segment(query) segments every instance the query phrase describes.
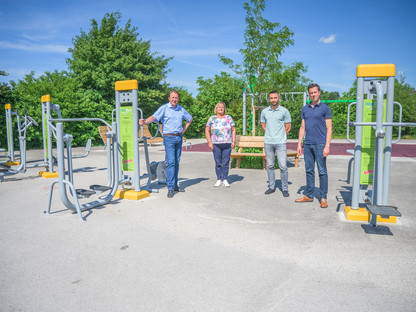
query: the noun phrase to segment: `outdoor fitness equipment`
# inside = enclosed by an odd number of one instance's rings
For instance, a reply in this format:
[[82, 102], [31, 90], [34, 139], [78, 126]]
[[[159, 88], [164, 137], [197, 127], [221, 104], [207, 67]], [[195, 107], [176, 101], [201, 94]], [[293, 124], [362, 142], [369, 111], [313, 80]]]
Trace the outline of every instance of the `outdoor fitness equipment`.
[[[255, 127], [256, 129], [255, 120], [256, 110], [264, 109], [266, 107], [257, 105], [259, 106], [254, 105], [254, 101], [256, 96], [257, 96], [260, 103], [261, 97], [265, 96], [267, 102], [268, 98], [267, 100], [268, 93], [263, 93], [259, 95], [257, 94], [251, 93], [247, 93], [245, 89], [243, 92], [243, 135], [246, 135], [246, 112], [247, 100], [247, 96], [251, 96], [251, 104], [252, 126], [252, 135], [255, 136]], [[303, 105], [306, 105], [307, 99], [308, 101], [309, 96], [307, 92], [284, 92], [278, 95], [282, 96], [280, 97], [285, 96], [285, 97], [286, 102], [288, 99], [288, 95], [291, 95], [292, 99], [293, 102], [294, 100], [294, 96], [300, 94], [304, 95], [303, 96]]]
[[[10, 104], [6, 104], [6, 121], [7, 127], [8, 149], [8, 153], [9, 161], [4, 163], [0, 164], [0, 182], [4, 182], [4, 176], [10, 175], [14, 175], [18, 173], [22, 173], [26, 172], [26, 168], [33, 167], [42, 166], [41, 164], [28, 166], [26, 163], [26, 132], [28, 128], [32, 125], [38, 125], [34, 119], [29, 116], [25, 114], [22, 123], [20, 116], [17, 111], [12, 113]], [[12, 114], [17, 116], [17, 123], [19, 139], [20, 159], [20, 164], [14, 160], [14, 156], [13, 137], [13, 133], [11, 124], [12, 118], [11, 119]], [[19, 165], [19, 167], [15, 169], [11, 168], [12, 165]]]
[[[117, 128], [114, 122], [111, 128], [115, 131], [110, 131], [106, 134], [109, 139], [111, 146], [108, 150], [107, 154], [109, 158], [107, 163], [109, 164], [108, 169], [108, 175], [112, 177], [111, 186], [107, 186], [93, 185], [89, 187], [93, 190], [76, 189], [74, 185], [72, 158], [73, 160], [71, 143], [73, 136], [63, 132], [63, 122], [98, 121], [99, 121], [110, 127], [107, 122], [99, 118], [71, 118], [67, 119], [59, 118], [55, 119], [47, 119], [48, 126], [56, 139], [57, 160], [58, 174], [58, 179], [53, 181], [50, 187], [48, 205], [45, 213], [50, 214], [52, 197], [53, 193], [53, 188], [55, 184], [59, 183], [59, 191], [61, 200], [67, 208], [77, 212], [78, 216], [81, 221], [85, 221], [82, 215], [82, 211], [88, 210], [105, 204], [111, 201], [117, 191], [118, 181], [118, 171], [116, 167], [117, 151], [114, 147], [117, 141], [115, 132]], [[99, 193], [110, 190], [112, 191], [103, 198], [99, 198], [90, 202], [80, 204], [79, 199], [89, 197], [93, 194]], [[68, 198], [67, 187], [68, 187], [72, 196], [74, 203]], [[67, 171], [65, 167], [65, 159], [67, 159]], [[65, 145], [66, 144], [67, 154], [65, 157]]]
[[[394, 100], [395, 64], [367, 64], [357, 66], [357, 88], [356, 103], [351, 103], [348, 108], [347, 137], [350, 142], [355, 143], [354, 154], [354, 167], [351, 206], [345, 207], [345, 213], [348, 220], [367, 220], [370, 213], [370, 226], [376, 227], [376, 221], [395, 222], [395, 217], [402, 216], [396, 207], [388, 205], [392, 145], [400, 140], [401, 126], [416, 126], [416, 123], [401, 123], [402, 106]], [[400, 109], [400, 122], [393, 122], [393, 113], [395, 103]], [[349, 114], [351, 105], [356, 105], [356, 122], [350, 122]], [[392, 143], [392, 126], [399, 126], [399, 138]], [[349, 138], [349, 126], [355, 126], [355, 142]], [[366, 204], [367, 211], [363, 208], [359, 208], [359, 204]], [[372, 100], [375, 94], [377, 100]], [[367, 189], [371, 184], [372, 190]], [[363, 99], [365, 94], [368, 99]], [[383, 99], [386, 94], [386, 100]]]
[[[125, 81], [118, 81], [115, 83], [116, 117], [118, 141], [117, 148], [119, 155], [120, 161], [118, 165], [121, 189], [117, 191], [115, 197], [137, 200], [149, 196], [149, 191], [157, 192], [157, 190], [150, 189], [151, 180], [156, 178], [155, 172], [163, 172], [163, 162], [150, 165], [147, 140], [155, 138], [160, 130], [158, 125], [155, 135], [151, 138], [144, 136], [143, 126], [141, 126], [141, 135], [139, 138], [139, 111], [141, 120], [143, 117], [143, 112], [138, 106], [138, 84], [137, 80], [127, 80]], [[139, 140], [143, 140], [147, 173], [140, 175]], [[141, 187], [141, 179], [147, 179], [146, 185]], [[156, 169], [160, 166], [159, 170]]]
[[[52, 147], [53, 125], [48, 121], [52, 120], [52, 111], [54, 111], [59, 119], [61, 119], [61, 115], [60, 106], [57, 104], [51, 104], [50, 99], [50, 95], [45, 95], [41, 97], [42, 121], [43, 147], [43, 161], [46, 166], [46, 171], [40, 171], [39, 176], [46, 178], [56, 178], [58, 175], [58, 173], [53, 171], [54, 169], [54, 164], [55, 160], [53, 154]], [[91, 148], [91, 139], [88, 139], [86, 146], [86, 150], [85, 154], [81, 155], [73, 155], [72, 158], [83, 158], [88, 156], [90, 152]]]
[[[113, 197], [139, 200], [150, 195], [148, 189], [152, 180], [159, 176], [157, 172], [163, 169], [163, 165], [156, 163], [149, 164], [149, 160], [146, 137], [138, 137], [138, 111], [142, 112], [138, 107], [137, 91], [138, 87], [137, 80], [129, 80], [125, 81], [117, 81], [115, 85], [116, 95], [116, 121], [112, 120], [112, 125], [99, 118], [75, 118], [67, 119], [63, 118], [47, 119], [47, 125], [55, 136], [57, 143], [58, 179], [52, 182], [49, 193], [48, 207], [45, 213], [50, 213], [54, 185], [58, 183], [61, 200], [67, 208], [77, 212], [80, 220], [84, 220], [81, 212], [109, 203]], [[73, 175], [72, 162], [73, 157], [71, 145], [72, 135], [63, 133], [63, 122], [79, 122], [81, 121], [98, 121], [106, 125], [109, 130], [106, 134], [107, 140], [107, 155], [108, 181], [106, 186], [98, 185], [91, 185], [89, 190], [75, 188]], [[139, 140], [143, 140], [144, 144], [146, 165], [149, 173], [140, 176], [139, 149]], [[82, 204], [78, 200], [88, 198], [94, 194], [99, 194], [106, 191], [111, 191], [105, 197]], [[145, 187], [141, 187], [140, 182], [144, 178], [148, 179]], [[68, 196], [67, 187], [73, 198], [73, 203]], [[67, 161], [67, 172], [65, 168], [65, 157]], [[66, 157], [64, 152], [65, 144], [67, 150]], [[128, 185], [133, 188], [124, 188]], [[151, 166], [156, 174], [152, 172]]]
[[[9, 160], [1, 162], [4, 163], [8, 166], [17, 165], [19, 165], [19, 162], [15, 161], [16, 156], [15, 154], [14, 147], [13, 126], [12, 119], [12, 115], [17, 115], [17, 112], [13, 112], [12, 109], [11, 104], [5, 104], [5, 112], [6, 124], [7, 146], [7, 150], [6, 155], [2, 155], [1, 158], [6, 158]], [[5, 152], [5, 150], [1, 148], [0, 152]], [[20, 119], [20, 117], [17, 118]]]

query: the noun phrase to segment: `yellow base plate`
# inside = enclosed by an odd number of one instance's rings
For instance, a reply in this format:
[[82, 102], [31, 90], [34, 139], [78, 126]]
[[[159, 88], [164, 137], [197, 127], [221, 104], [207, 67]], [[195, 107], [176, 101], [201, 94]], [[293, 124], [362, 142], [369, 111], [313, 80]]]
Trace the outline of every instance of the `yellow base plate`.
[[54, 172], [41, 171], [39, 172], [39, 176], [40, 176], [44, 178], [57, 178], [58, 176], [58, 172]]
[[123, 199], [138, 200], [145, 198], [149, 196], [149, 192], [145, 190], [138, 191], [138, 192], [132, 189], [124, 189], [120, 190], [117, 190], [117, 191], [114, 197], [117, 198]]
[[[347, 220], [354, 221], [364, 221], [368, 222], [370, 221], [370, 217], [371, 215], [367, 209], [363, 208], [356, 209], [352, 209], [350, 206], [346, 206], [344, 210], [344, 213]], [[382, 218], [382, 217], [378, 215], [377, 218], [377, 222], [386, 223], [396, 223], [398, 219], [394, 216], [390, 216], [389, 218]]]
[[8, 161], [7, 160], [6, 165], [10, 166], [14, 166], [19, 165], [21, 164], [17, 161]]

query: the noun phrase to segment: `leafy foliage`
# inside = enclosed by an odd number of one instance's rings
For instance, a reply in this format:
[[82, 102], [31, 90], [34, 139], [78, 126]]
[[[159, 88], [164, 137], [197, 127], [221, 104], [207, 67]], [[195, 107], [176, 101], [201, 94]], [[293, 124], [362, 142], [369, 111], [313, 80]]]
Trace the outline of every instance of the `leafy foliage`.
[[[27, 132], [27, 148], [40, 148], [42, 145], [41, 105], [41, 97], [44, 95], [51, 95], [51, 103], [60, 105], [62, 117], [67, 118], [74, 118], [83, 116], [91, 108], [84, 105], [79, 105], [79, 99], [74, 79], [65, 72], [60, 72], [56, 71], [51, 73], [47, 72], [38, 78], [34, 77], [35, 73], [33, 71], [17, 83], [12, 81], [11, 83], [13, 90], [13, 103], [12, 110], [17, 111], [22, 115], [26, 113], [37, 121], [38, 127], [34, 126], [30, 127]], [[88, 138], [90, 138], [89, 131], [92, 127], [79, 123], [65, 123], [63, 130], [74, 135], [74, 144], [85, 144]]]
[[149, 115], [163, 100], [167, 92], [167, 86], [163, 82], [168, 72], [167, 66], [171, 58], [166, 58], [150, 51], [150, 41], [144, 41], [138, 37], [137, 27], [132, 27], [130, 19], [122, 29], [119, 25], [121, 18], [120, 12], [106, 13], [100, 24], [95, 20], [91, 19], [91, 28], [88, 33], [83, 31], [73, 39], [74, 46], [68, 50], [73, 56], [66, 61], [76, 82], [82, 102], [88, 105], [99, 106], [94, 111], [99, 112], [99, 117], [109, 120], [111, 112], [114, 108], [114, 86], [116, 81], [122, 80], [137, 79], [138, 83], [138, 98], [139, 104], [145, 115]]
[[[41, 96], [51, 94], [51, 103], [60, 105], [62, 117], [67, 118], [76, 118], [97, 117], [111, 122], [111, 114], [114, 108], [114, 84], [119, 80], [138, 79], [138, 95], [139, 105], [145, 116], [151, 114], [159, 105], [167, 100], [167, 85], [163, 82], [169, 70], [167, 66], [171, 58], [166, 58], [150, 51], [150, 41], [144, 41], [138, 38], [137, 28], [131, 26], [130, 20], [122, 29], [119, 25], [122, 15], [118, 12], [105, 14], [100, 25], [92, 18], [91, 23], [91, 28], [88, 33], [83, 31], [73, 39], [73, 48], [68, 49], [73, 57], [66, 59], [70, 72], [48, 72], [36, 79], [33, 71], [17, 83], [11, 81], [12, 93], [8, 87], [2, 85], [1, 91], [2, 101], [11, 96], [13, 109], [18, 109], [21, 115], [24, 110], [39, 123], [39, 127], [32, 127], [27, 131], [28, 143], [28, 148], [38, 148], [42, 147], [41, 110]], [[98, 122], [65, 122], [64, 131], [73, 135], [73, 145], [85, 144], [89, 137], [96, 143], [102, 144], [97, 130]], [[6, 142], [2, 135], [2, 141]]]
[[223, 72], [219, 75], [215, 75], [215, 77], [206, 79], [199, 77], [197, 81], [199, 85], [199, 93], [197, 97], [189, 111], [193, 117], [193, 121], [188, 130], [189, 132], [189, 136], [196, 137], [204, 137], [206, 123], [209, 117], [213, 115], [215, 106], [218, 102], [224, 102], [227, 110], [227, 114], [232, 116], [236, 123], [237, 134], [242, 132], [242, 99], [243, 85], [240, 81], [233, 78], [228, 74]]
[[239, 50], [243, 58], [243, 64], [236, 64], [232, 59], [219, 55], [221, 62], [229, 67], [244, 83], [248, 91], [259, 94], [275, 89], [282, 91], [295, 91], [303, 88], [307, 79], [302, 76], [306, 71], [306, 67], [301, 62], [297, 62], [292, 65], [284, 65], [278, 60], [286, 48], [294, 44], [293, 36], [294, 34], [287, 26], [283, 26], [277, 22], [270, 22], [261, 15], [265, 8], [265, 0], [250, 0], [250, 4], [245, 1], [243, 6], [246, 13], [245, 23], [246, 23], [244, 48]]

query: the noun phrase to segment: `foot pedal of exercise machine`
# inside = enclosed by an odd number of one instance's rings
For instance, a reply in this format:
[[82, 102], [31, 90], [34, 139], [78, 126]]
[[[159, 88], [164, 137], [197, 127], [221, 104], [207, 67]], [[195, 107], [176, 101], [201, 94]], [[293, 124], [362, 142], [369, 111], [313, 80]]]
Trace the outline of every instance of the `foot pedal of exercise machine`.
[[383, 205], [367, 205], [367, 209], [371, 214], [375, 215], [379, 215], [383, 218], [388, 218], [391, 216], [401, 217], [401, 214], [398, 210], [397, 212], [397, 207], [393, 206]]
[[9, 170], [11, 167], [5, 164], [0, 164], [0, 172], [5, 172], [9, 171]]
[[77, 197], [80, 198], [88, 198], [92, 195], [96, 193], [97, 192], [91, 191], [93, 190], [80, 189], [76, 189]]
[[95, 193], [99, 193], [104, 192], [112, 189], [110, 188], [112, 187], [100, 185], [90, 185], [90, 189], [94, 191]]

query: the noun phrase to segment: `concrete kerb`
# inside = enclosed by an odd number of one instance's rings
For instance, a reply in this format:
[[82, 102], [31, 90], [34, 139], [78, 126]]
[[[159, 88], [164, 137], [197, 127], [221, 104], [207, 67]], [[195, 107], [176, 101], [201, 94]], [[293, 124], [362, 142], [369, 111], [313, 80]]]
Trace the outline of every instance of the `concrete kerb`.
[[[81, 311], [150, 311], [319, 311], [332, 309], [340, 311], [367, 310], [388, 311], [394, 309], [401, 311], [413, 311], [416, 304], [416, 271], [414, 265], [416, 251], [414, 247], [416, 214], [410, 194], [414, 193], [416, 160], [393, 158], [391, 180], [390, 201], [403, 215], [396, 224], [385, 225], [392, 235], [370, 235], [365, 233], [361, 222], [346, 221], [342, 213], [351, 187], [345, 183], [349, 156], [332, 156], [328, 158], [329, 180], [328, 209], [321, 209], [318, 202], [299, 204], [294, 203], [305, 183], [303, 158], [298, 169], [289, 168], [289, 198], [284, 198], [279, 191], [265, 196], [267, 174], [264, 170], [242, 169], [230, 171], [230, 188], [214, 188], [215, 178], [214, 161], [211, 153], [182, 152], [180, 182], [186, 191], [167, 199], [165, 185], [159, 185], [160, 192], [140, 201], [116, 200], [103, 208], [92, 210], [87, 216], [87, 222], [79, 222], [76, 216], [64, 208], [55, 191], [52, 207], [53, 214], [45, 215], [50, 180], [37, 177], [37, 169], [30, 169], [24, 174], [8, 177], [0, 184], [1, 208], [0, 226], [1, 236], [1, 307], [6, 311], [65, 311], [77, 309]], [[106, 154], [101, 147], [95, 147], [88, 158], [74, 160], [75, 182], [79, 188], [106, 182]], [[163, 146], [153, 146], [149, 148], [151, 162], [164, 160]], [[28, 151], [28, 159], [35, 159], [38, 151]], [[141, 158], [142, 171], [145, 164]]]

